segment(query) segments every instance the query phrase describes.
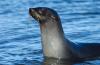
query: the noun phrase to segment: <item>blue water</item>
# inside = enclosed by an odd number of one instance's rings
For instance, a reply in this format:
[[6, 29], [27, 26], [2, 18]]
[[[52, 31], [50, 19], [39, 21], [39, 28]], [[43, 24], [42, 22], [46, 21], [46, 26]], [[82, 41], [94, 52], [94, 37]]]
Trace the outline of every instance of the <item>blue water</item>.
[[[74, 42], [100, 42], [100, 1], [98, 0], [0, 0], [0, 65], [42, 65], [43, 61], [42, 48], [40, 43], [41, 43], [40, 35], [40, 31], [38, 23], [32, 18], [30, 17], [28, 13], [28, 9], [31, 7], [35, 7], [42, 6], [49, 7], [56, 10], [60, 16], [61, 18], [62, 24], [64, 29], [65, 35], [67, 38]], [[74, 65], [100, 65], [100, 59], [94, 59], [96, 60], [87, 61], [79, 63], [73, 64]], [[60, 64], [63, 65], [67, 65], [65, 64]]]

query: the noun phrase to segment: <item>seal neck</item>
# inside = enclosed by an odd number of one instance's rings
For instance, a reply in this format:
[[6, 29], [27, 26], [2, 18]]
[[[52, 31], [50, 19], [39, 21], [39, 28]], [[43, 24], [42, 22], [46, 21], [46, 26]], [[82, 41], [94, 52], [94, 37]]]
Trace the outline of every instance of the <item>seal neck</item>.
[[[41, 37], [42, 41], [42, 44], [43, 48], [44, 56], [48, 57], [59, 58], [67, 58], [71, 57], [71, 54], [68, 48], [68, 45], [66, 43], [66, 40], [65, 39], [63, 30], [60, 19], [58, 21], [53, 19], [48, 19], [44, 21], [45, 23], [40, 24], [41, 34], [42, 39]], [[68, 43], [70, 41], [68, 40], [67, 40]]]

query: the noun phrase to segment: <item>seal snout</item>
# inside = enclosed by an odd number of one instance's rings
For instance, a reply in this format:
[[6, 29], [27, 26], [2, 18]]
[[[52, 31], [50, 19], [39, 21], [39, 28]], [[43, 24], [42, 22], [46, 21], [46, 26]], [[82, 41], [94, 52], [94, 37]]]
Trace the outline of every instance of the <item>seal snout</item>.
[[32, 17], [35, 12], [34, 8], [29, 8], [29, 13]]
[[32, 16], [34, 19], [39, 20], [39, 15], [36, 10], [36, 8], [29, 8], [29, 12], [30, 16]]
[[30, 16], [31, 16], [36, 20], [40, 22], [41, 21], [46, 17], [43, 15], [43, 12], [44, 8], [29, 8], [29, 12]]

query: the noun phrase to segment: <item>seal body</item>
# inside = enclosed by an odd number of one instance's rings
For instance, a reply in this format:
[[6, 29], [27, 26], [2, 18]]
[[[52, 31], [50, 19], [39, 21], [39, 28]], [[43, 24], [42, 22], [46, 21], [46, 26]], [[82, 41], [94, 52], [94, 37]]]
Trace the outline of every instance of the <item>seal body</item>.
[[70, 41], [64, 37], [64, 34], [60, 19], [57, 13], [57, 12], [52, 9], [45, 7], [38, 7], [36, 8], [30, 8], [29, 11], [30, 15], [39, 22], [40, 26], [41, 34], [41, 40], [43, 41], [41, 41], [43, 49], [44, 56], [49, 57], [57, 58], [62, 59], [66, 59], [81, 58], [89, 58], [93, 57], [100, 56], [100, 49], [99, 51], [100, 47], [100, 44], [98, 43], [94, 44], [94, 43], [89, 44], [91, 43], [87, 44], [89, 43], [85, 44], [80, 44], [76, 45], [76, 44]]
[[44, 55], [47, 57], [62, 58], [68, 58], [73, 57], [70, 55], [72, 55], [68, 47], [66, 46], [68, 46], [66, 42], [66, 39], [65, 39], [61, 24], [59, 23], [61, 22], [56, 22], [54, 19], [54, 21], [49, 19], [45, 21], [49, 21], [45, 23], [41, 25], [40, 24], [41, 33], [43, 34], [41, 34], [43, 46]]

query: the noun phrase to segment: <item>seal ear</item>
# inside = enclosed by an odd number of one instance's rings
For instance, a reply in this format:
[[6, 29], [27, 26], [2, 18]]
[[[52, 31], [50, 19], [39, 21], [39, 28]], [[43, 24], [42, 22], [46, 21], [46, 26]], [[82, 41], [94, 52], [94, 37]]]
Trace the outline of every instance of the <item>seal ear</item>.
[[49, 17], [53, 19], [54, 20], [59, 21], [60, 17], [59, 19], [59, 16], [52, 15], [52, 14], [53, 13], [49, 14]]
[[47, 8], [44, 12], [45, 15], [46, 13], [46, 17], [52, 18], [54, 20], [58, 21], [60, 18], [55, 10], [53, 10], [49, 8]]

